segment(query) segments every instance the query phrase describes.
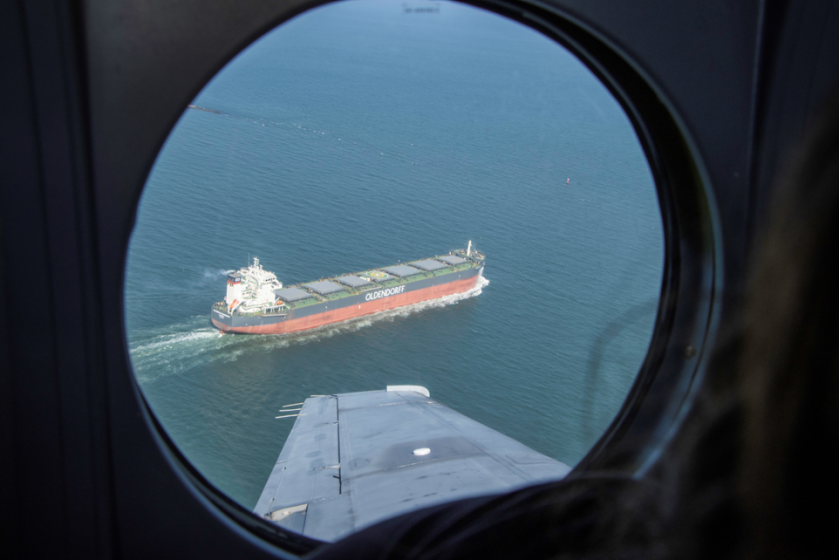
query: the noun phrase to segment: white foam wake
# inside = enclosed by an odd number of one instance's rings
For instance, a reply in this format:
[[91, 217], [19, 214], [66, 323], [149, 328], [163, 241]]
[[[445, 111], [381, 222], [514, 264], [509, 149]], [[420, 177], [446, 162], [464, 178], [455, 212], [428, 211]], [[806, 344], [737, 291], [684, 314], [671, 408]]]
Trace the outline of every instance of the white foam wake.
[[384, 321], [391, 321], [425, 310], [449, 306], [481, 294], [483, 288], [489, 284], [488, 279], [482, 277], [475, 287], [471, 290], [372, 314], [296, 333], [277, 335], [223, 335], [216, 329], [208, 325], [208, 317], [198, 316], [185, 323], [169, 326], [162, 333], [160, 329], [134, 333], [129, 348], [135, 374], [141, 383], [148, 383], [166, 375], [177, 374], [218, 361], [235, 361], [240, 356], [256, 352], [266, 352], [298, 344], [306, 344], [344, 333], [353, 332]]

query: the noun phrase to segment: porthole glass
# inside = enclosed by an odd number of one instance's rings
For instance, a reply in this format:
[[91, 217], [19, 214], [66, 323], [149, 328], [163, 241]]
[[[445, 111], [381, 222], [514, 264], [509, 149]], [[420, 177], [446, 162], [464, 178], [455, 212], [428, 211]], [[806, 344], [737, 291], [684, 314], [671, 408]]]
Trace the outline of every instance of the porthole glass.
[[[661, 215], [649, 166], [626, 114], [604, 86], [570, 52], [534, 30], [484, 10], [449, 2], [364, 1], [332, 3], [294, 18], [259, 39], [228, 64], [189, 105], [158, 156], [144, 190], [129, 251], [125, 289], [127, 331], [134, 374], [155, 415], [180, 450], [213, 485], [249, 509], [254, 509], [306, 399], [405, 385], [425, 387], [434, 402], [569, 466], [576, 464], [608, 426], [624, 400], [646, 354], [659, 301], [664, 256]], [[308, 329], [282, 334], [235, 334], [233, 317], [246, 327], [295, 320]], [[452, 288], [402, 300], [402, 306], [382, 311], [373, 305], [411, 293], [416, 280]], [[416, 442], [406, 435], [405, 457], [432, 461], [443, 444]], [[267, 517], [275, 521], [305, 514], [305, 504], [288, 503]], [[338, 322], [301, 320], [331, 311]], [[342, 316], [348, 297], [360, 311]], [[450, 441], [451, 458], [464, 450]], [[349, 464], [334, 478], [349, 477]]]

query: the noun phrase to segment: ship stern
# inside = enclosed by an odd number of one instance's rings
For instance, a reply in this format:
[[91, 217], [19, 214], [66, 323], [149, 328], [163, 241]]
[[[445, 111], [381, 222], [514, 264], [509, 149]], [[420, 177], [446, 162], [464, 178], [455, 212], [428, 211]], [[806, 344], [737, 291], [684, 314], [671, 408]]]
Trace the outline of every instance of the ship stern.
[[233, 328], [231, 316], [221, 311], [216, 306], [212, 306], [210, 314], [210, 318], [213, 325], [219, 329], [223, 333], [230, 332]]

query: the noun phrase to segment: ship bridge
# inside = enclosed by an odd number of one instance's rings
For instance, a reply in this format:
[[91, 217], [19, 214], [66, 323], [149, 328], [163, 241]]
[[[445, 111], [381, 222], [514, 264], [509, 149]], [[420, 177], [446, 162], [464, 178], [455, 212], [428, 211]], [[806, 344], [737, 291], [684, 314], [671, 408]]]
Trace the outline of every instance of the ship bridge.
[[240, 282], [229, 282], [225, 298], [225, 302], [231, 312], [240, 307], [242, 311], [253, 312], [275, 304], [275, 296], [274, 291], [283, 288], [282, 283], [278, 281], [275, 274], [263, 269], [258, 258], [254, 257], [253, 265], [239, 269], [233, 276], [240, 278]]

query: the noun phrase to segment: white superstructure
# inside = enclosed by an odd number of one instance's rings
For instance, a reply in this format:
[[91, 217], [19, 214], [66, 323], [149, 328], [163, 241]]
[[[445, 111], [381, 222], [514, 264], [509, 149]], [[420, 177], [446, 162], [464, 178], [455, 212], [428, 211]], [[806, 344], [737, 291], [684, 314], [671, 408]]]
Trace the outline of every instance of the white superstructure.
[[228, 275], [227, 292], [224, 300], [230, 313], [241, 307], [241, 311], [245, 313], [256, 312], [277, 305], [277, 299], [274, 291], [283, 287], [282, 283], [278, 281], [275, 274], [264, 270], [260, 264], [258, 258], [254, 258], [254, 263], [250, 266], [242, 268], [235, 272]]

